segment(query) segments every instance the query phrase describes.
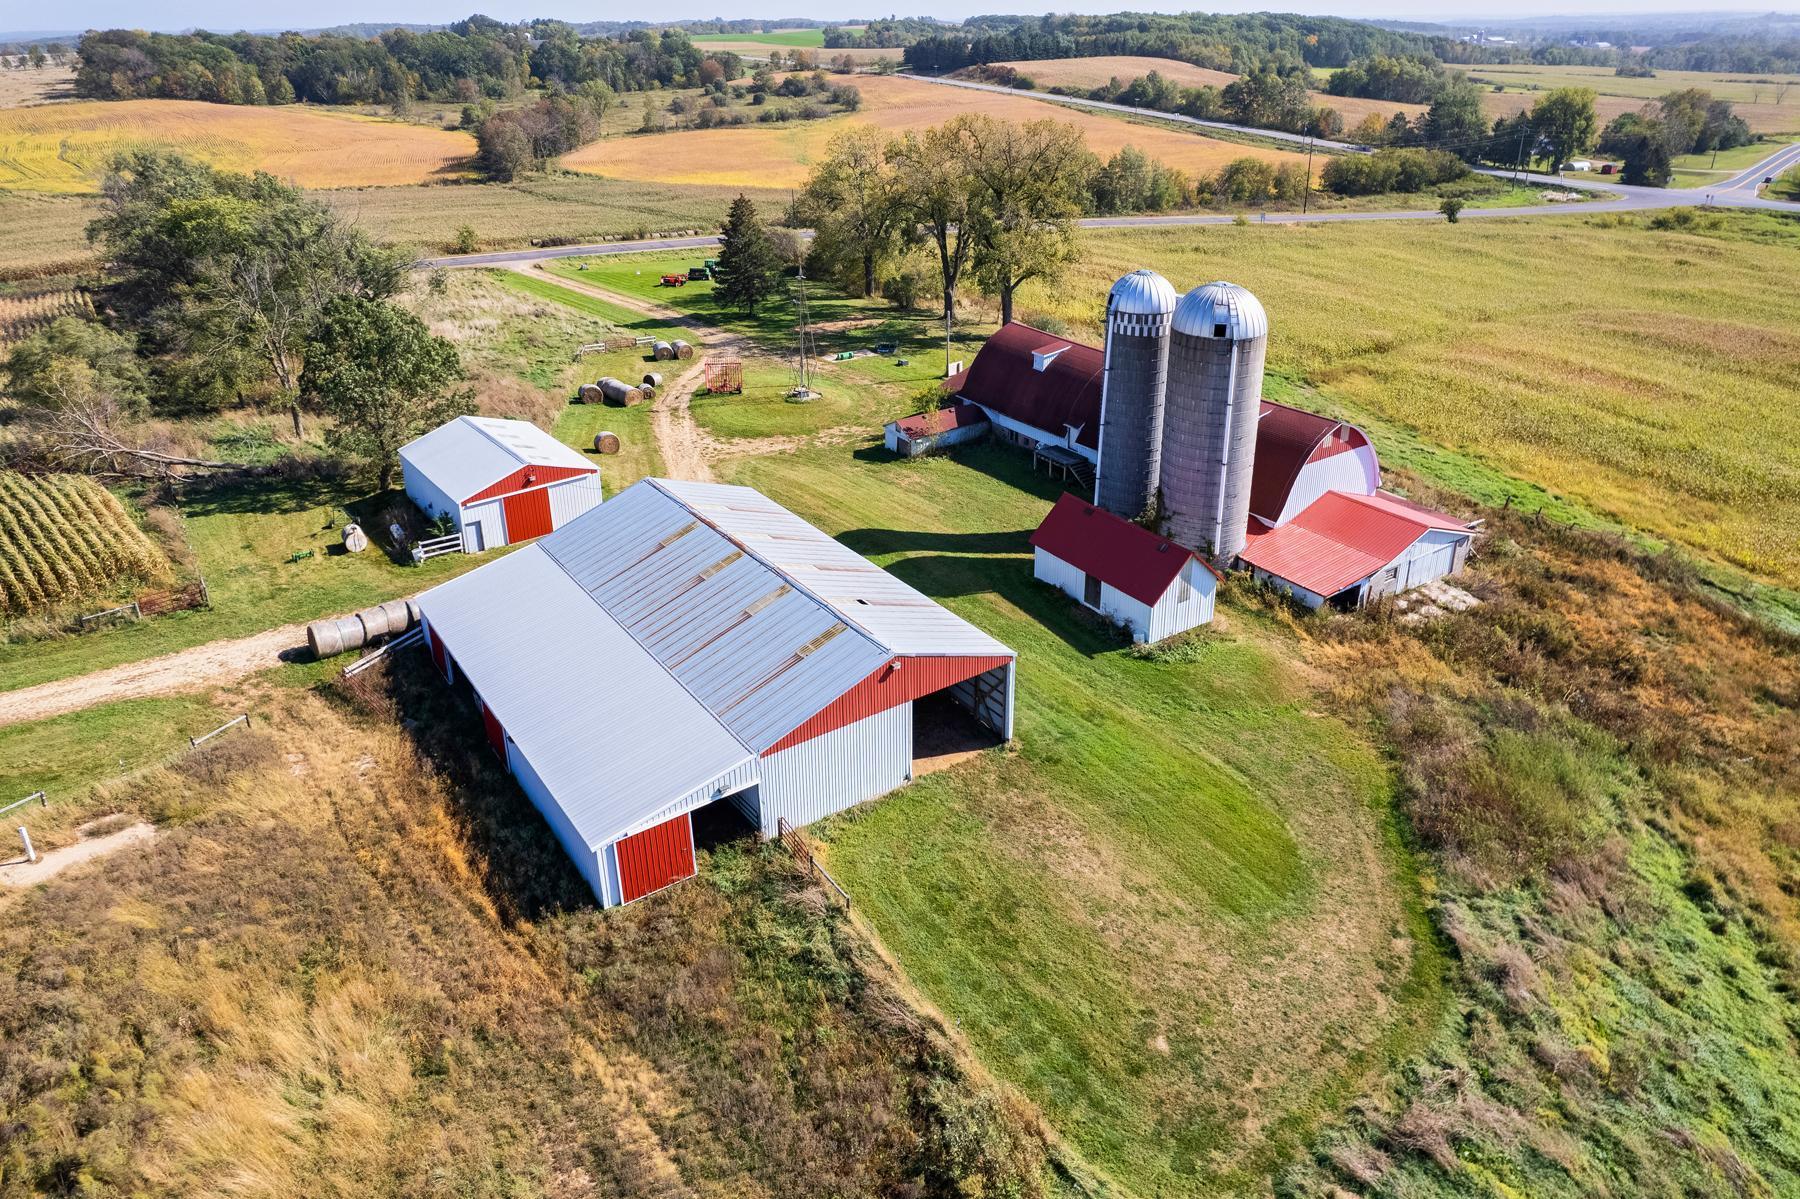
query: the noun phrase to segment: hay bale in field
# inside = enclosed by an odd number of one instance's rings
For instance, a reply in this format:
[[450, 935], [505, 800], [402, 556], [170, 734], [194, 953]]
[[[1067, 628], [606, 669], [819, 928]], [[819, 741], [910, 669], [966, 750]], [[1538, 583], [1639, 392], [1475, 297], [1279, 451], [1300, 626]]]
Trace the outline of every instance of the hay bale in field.
[[620, 451], [621, 445], [619, 437], [610, 431], [601, 431], [595, 435], [593, 441], [595, 452], [602, 454], [616, 454]]
[[581, 385], [578, 391], [578, 402], [586, 404], [600, 403], [604, 398], [600, 387], [595, 383], [586, 383]]
[[612, 377], [599, 379], [598, 385], [606, 402], [616, 406], [633, 406], [643, 401], [644, 397], [642, 391]]
[[654, 343], [653, 352], [655, 359], [659, 361], [667, 361], [675, 358], [675, 351], [671, 343], [664, 341], [658, 341]]
[[681, 360], [688, 360], [694, 358], [694, 347], [684, 340], [677, 339], [672, 344], [675, 357]]
[[346, 550], [351, 553], [360, 553], [367, 549], [369, 542], [367, 535], [358, 524], [350, 523], [343, 528], [343, 543]]
[[649, 387], [658, 388], [662, 387], [665, 378], [661, 372], [651, 371], [645, 373], [642, 377], [642, 384]]
[[646, 402], [653, 402], [656, 398], [657, 392], [654, 387], [647, 385], [640, 385], [638, 389], [640, 393], [642, 400]]

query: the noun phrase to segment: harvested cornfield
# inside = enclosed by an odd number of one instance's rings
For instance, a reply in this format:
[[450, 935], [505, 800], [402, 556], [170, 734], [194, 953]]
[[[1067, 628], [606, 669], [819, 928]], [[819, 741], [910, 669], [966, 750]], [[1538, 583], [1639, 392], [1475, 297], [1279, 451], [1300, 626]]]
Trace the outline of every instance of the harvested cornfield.
[[59, 317], [67, 315], [91, 316], [94, 312], [88, 292], [72, 289], [22, 295], [0, 296], [0, 350], [28, 336], [34, 331]]
[[123, 101], [85, 101], [0, 110], [0, 189], [56, 193], [96, 192], [109, 160], [118, 152], [141, 147], [168, 147], [222, 168], [240, 171], [262, 170], [307, 187], [351, 187], [410, 184], [465, 177], [476, 146], [469, 134], [304, 106], [262, 107], [215, 104], [197, 101], [148, 99]]
[[74, 475], [28, 476], [0, 470], [0, 615], [19, 616], [93, 597], [117, 594], [123, 583], [167, 581], [170, 564], [111, 493], [88, 478]]

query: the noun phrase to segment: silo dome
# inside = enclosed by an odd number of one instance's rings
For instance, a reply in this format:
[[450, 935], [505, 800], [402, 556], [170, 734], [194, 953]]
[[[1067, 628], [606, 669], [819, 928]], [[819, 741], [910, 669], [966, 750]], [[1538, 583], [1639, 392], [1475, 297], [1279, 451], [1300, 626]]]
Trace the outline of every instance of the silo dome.
[[1184, 296], [1175, 310], [1173, 326], [1175, 332], [1189, 336], [1242, 341], [1266, 336], [1269, 331], [1268, 318], [1262, 305], [1248, 289], [1230, 282], [1216, 281], [1195, 288]]
[[1174, 288], [1163, 276], [1149, 269], [1140, 268], [1121, 277], [1111, 289], [1108, 305], [1109, 312], [1138, 315], [1153, 315], [1168, 314], [1175, 311], [1178, 297]]

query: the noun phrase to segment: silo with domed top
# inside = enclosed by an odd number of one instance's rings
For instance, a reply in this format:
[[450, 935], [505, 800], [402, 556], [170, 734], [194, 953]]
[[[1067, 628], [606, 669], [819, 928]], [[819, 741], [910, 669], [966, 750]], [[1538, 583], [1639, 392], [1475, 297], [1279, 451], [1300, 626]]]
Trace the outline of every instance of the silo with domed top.
[[1140, 268], [1118, 279], [1108, 295], [1095, 498], [1097, 505], [1125, 519], [1136, 520], [1152, 506], [1158, 482], [1171, 321], [1178, 300], [1174, 287], [1155, 271]]

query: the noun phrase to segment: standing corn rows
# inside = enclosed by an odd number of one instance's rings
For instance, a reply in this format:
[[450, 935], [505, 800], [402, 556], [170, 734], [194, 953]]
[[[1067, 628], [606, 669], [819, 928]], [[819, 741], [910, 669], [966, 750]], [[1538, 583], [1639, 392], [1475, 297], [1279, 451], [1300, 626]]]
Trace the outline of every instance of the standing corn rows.
[[0, 297], [0, 350], [11, 342], [21, 340], [36, 329], [64, 315], [93, 316], [92, 304], [87, 292], [70, 289], [61, 291], [19, 296]]
[[88, 478], [73, 475], [27, 477], [11, 472], [0, 472], [0, 611], [17, 616], [51, 604], [117, 592], [123, 583], [167, 578], [167, 562], [113, 495]]

